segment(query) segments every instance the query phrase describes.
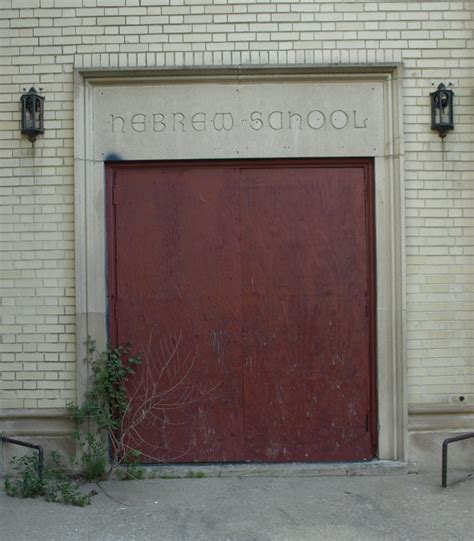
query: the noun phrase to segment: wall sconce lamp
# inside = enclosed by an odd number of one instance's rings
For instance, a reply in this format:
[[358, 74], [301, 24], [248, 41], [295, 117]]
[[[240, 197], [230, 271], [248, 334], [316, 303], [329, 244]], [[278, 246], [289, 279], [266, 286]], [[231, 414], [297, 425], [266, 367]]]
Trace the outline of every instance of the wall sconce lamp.
[[37, 93], [34, 87], [31, 87], [29, 91], [21, 96], [21, 133], [27, 135], [31, 143], [34, 143], [39, 135], [44, 134], [44, 104], [45, 98]]
[[454, 94], [451, 90], [446, 88], [444, 84], [440, 83], [437, 90], [430, 94], [431, 102], [431, 128], [438, 131], [440, 137], [443, 139], [446, 135], [448, 131], [454, 129], [453, 116], [453, 98]]

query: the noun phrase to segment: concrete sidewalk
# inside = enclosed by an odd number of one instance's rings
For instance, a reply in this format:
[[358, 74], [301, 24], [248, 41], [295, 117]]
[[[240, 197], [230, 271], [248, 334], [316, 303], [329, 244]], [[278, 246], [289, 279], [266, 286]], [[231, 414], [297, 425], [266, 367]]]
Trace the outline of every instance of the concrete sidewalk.
[[441, 490], [439, 476], [419, 474], [387, 476], [343, 477], [256, 477], [170, 479], [114, 482], [110, 481], [85, 487], [99, 491], [89, 507], [77, 508], [35, 500], [17, 500], [0, 493], [0, 536], [2, 540], [17, 541], [96, 541], [148, 540], [171, 541], [294, 541], [338, 540], [378, 541], [389, 540], [461, 540], [466, 541], [474, 538], [474, 476], [459, 470], [450, 470], [450, 487]]

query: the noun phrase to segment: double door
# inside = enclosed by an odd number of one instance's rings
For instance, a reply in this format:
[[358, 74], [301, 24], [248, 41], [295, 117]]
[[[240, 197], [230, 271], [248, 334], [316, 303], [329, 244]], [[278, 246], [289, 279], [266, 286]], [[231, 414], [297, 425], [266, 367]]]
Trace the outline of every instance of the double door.
[[259, 161], [140, 163], [120, 163], [107, 165], [109, 329], [113, 343], [130, 342], [144, 357], [128, 388], [133, 399], [127, 428], [131, 446], [140, 448], [146, 461], [201, 462], [250, 461], [268, 462], [358, 460], [374, 457], [376, 436], [374, 315], [375, 309], [372, 161], [368, 160]]

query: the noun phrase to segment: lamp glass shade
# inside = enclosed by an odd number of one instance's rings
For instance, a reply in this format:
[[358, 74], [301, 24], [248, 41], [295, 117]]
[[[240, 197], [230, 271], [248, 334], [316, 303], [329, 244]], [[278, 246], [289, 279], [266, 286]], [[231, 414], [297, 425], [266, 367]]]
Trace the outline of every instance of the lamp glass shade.
[[31, 142], [35, 141], [38, 135], [44, 134], [44, 98], [37, 93], [33, 86], [29, 91], [21, 96], [21, 108], [22, 112], [21, 129], [22, 134], [27, 135]]
[[431, 102], [431, 118], [432, 116], [431, 128], [438, 131], [441, 137], [444, 137], [447, 131], [454, 129], [453, 114], [453, 99], [454, 93], [448, 89], [441, 83], [436, 91], [430, 94]]

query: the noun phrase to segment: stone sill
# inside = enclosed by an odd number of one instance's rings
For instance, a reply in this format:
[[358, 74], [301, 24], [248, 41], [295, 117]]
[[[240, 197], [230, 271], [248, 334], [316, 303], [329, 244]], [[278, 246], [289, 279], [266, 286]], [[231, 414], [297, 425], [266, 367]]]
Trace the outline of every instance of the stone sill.
[[144, 466], [159, 477], [172, 478], [183, 478], [196, 476], [213, 477], [311, 477], [334, 476], [379, 476], [402, 475], [418, 472], [416, 463], [374, 459], [370, 461], [362, 462], [297, 463], [279, 463], [275, 464], [261, 463], [196, 464], [164, 465], [156, 465]]

